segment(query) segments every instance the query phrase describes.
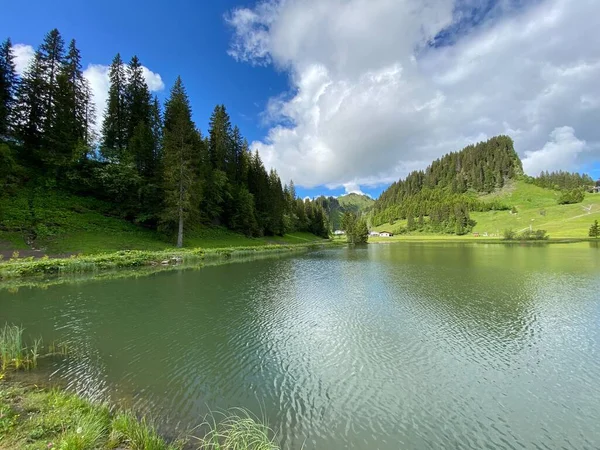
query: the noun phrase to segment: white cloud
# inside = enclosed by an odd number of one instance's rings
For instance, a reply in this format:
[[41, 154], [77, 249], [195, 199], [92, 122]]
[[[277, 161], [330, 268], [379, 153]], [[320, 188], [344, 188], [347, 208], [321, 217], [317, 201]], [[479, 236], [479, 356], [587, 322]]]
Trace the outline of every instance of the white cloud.
[[550, 139], [540, 150], [532, 151], [526, 151], [523, 161], [524, 170], [528, 173], [537, 175], [544, 170], [560, 169], [565, 170], [573, 170], [577, 168], [577, 163], [579, 154], [589, 149], [585, 141], [580, 140], [575, 136], [573, 127], [561, 127], [555, 129], [550, 135]]
[[575, 142], [600, 142], [600, 33], [596, 33], [600, 2], [596, 0], [543, 0], [521, 9], [499, 8], [492, 20], [457, 39], [455, 45], [433, 48], [426, 43], [457, 20], [455, 0], [424, 1], [420, 0], [266, 0], [252, 9], [237, 8], [225, 19], [234, 28], [230, 55], [241, 61], [273, 65], [290, 73], [291, 92], [272, 98], [263, 117], [272, 125], [264, 139], [251, 145], [259, 150], [266, 165], [275, 166], [284, 180], [293, 178], [296, 184], [308, 187], [324, 184], [331, 187], [373, 185], [394, 180], [446, 153], [503, 132], [514, 137], [517, 151], [528, 158], [527, 170], [562, 169], [563, 160], [543, 156], [547, 145], [571, 149], [570, 167], [577, 169], [583, 162], [600, 158], [600, 146], [588, 145], [588, 151], [575, 151]]
[[32, 46], [24, 44], [15, 44], [12, 48], [17, 74], [21, 75], [25, 72], [33, 58], [35, 52]]

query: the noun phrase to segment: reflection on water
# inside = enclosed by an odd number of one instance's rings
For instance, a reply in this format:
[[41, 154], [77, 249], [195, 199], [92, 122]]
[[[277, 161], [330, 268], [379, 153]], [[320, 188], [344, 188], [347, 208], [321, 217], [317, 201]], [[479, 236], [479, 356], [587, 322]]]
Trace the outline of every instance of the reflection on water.
[[77, 356], [53, 363], [53, 380], [63, 380], [70, 388], [95, 398], [108, 399], [185, 424], [197, 424], [209, 408], [245, 407], [268, 420], [279, 432], [284, 448], [426, 449], [600, 448], [600, 382], [600, 252], [596, 243], [534, 246], [396, 244], [321, 251], [297, 257], [152, 275], [148, 277], [52, 286], [45, 289], [22, 289], [15, 293], [0, 291], [0, 319], [23, 324], [34, 335], [42, 334], [45, 340], [67, 340]]

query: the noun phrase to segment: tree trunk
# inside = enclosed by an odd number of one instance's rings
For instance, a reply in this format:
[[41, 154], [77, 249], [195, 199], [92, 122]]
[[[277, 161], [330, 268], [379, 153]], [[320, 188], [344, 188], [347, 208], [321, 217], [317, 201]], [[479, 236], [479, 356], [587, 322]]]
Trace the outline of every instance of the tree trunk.
[[179, 218], [178, 236], [177, 241], [177, 248], [181, 248], [183, 244], [183, 224], [184, 226], [183, 219], [183, 212], [181, 208], [180, 207]]
[[179, 213], [179, 224], [178, 229], [177, 248], [181, 248], [183, 244], [183, 224], [184, 226], [183, 209], [183, 163], [184, 162], [180, 161], [180, 176], [179, 185], [180, 189], [179, 196], [179, 203], [178, 207]]

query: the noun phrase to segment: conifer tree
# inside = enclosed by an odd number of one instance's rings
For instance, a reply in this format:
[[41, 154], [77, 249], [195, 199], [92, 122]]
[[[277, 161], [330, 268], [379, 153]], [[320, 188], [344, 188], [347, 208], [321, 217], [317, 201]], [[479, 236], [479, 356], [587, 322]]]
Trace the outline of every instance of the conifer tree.
[[232, 144], [232, 132], [230, 120], [224, 105], [217, 105], [214, 110], [209, 122], [209, 151], [211, 162], [213, 169], [221, 170], [227, 173], [229, 172], [228, 167]]
[[12, 44], [9, 37], [0, 45], [0, 138], [8, 136], [12, 132], [13, 124], [13, 110], [15, 103], [15, 97], [18, 80], [14, 59], [14, 55], [12, 51]]
[[54, 28], [46, 35], [42, 44], [36, 52], [32, 62], [23, 77], [17, 91], [16, 117], [17, 129], [17, 137], [22, 141], [25, 159], [38, 166], [46, 162], [54, 166], [53, 154], [49, 152], [49, 131], [56, 119], [57, 105], [57, 95], [59, 88], [59, 78], [64, 60], [64, 42], [58, 30]]
[[177, 224], [177, 247], [182, 247], [185, 221], [196, 212], [197, 204], [195, 197], [197, 186], [198, 172], [198, 136], [191, 118], [191, 109], [187, 95], [180, 77], [178, 77], [171, 91], [170, 96], [166, 103], [165, 108], [163, 139], [164, 163], [164, 209], [162, 215], [162, 221], [164, 225]]
[[82, 72], [80, 53], [74, 40], [72, 40], [57, 80], [56, 101], [55, 99], [56, 109], [51, 126], [47, 133], [48, 150], [51, 154], [55, 167], [65, 167], [70, 163], [77, 160], [85, 155], [89, 144], [89, 128], [93, 122], [93, 117], [90, 117], [90, 106], [91, 102], [89, 85]]
[[598, 221], [599, 220], [595, 220], [593, 224], [591, 226], [589, 230], [589, 237], [591, 237], [598, 238], [600, 235], [600, 227]]
[[114, 161], [120, 161], [124, 156], [124, 150], [127, 144], [127, 117], [125, 103], [125, 96], [126, 76], [123, 61], [118, 53], [114, 58], [109, 69], [110, 84], [107, 102], [107, 106], [105, 110], [102, 131], [102, 154], [106, 159]]

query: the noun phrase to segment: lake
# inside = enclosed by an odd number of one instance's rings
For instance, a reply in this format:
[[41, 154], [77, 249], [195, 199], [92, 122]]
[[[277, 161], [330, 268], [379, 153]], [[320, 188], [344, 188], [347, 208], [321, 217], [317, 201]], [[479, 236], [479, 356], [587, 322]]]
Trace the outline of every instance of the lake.
[[183, 427], [201, 422], [208, 409], [243, 407], [268, 420], [285, 449], [600, 449], [600, 247], [595, 243], [532, 245], [406, 243], [322, 250], [300, 255], [165, 273], [145, 277], [86, 282], [0, 292], [0, 320], [24, 325], [26, 335], [68, 342], [73, 356], [47, 363], [50, 379], [91, 397], [125, 405]]

